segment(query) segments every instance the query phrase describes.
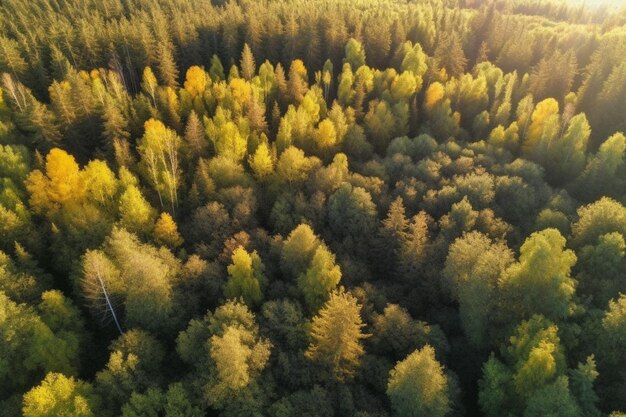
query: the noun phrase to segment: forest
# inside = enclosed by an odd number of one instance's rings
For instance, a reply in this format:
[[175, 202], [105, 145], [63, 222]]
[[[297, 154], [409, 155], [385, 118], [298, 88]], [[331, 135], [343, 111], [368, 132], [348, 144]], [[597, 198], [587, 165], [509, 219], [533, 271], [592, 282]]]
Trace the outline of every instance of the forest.
[[0, 0], [0, 417], [585, 417], [626, 417], [626, 5], [556, 0]]

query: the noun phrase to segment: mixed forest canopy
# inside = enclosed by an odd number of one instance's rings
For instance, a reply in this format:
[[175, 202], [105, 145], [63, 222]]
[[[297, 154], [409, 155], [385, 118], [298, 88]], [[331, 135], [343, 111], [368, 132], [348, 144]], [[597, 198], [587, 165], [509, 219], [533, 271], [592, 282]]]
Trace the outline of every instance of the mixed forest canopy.
[[553, 0], [229, 0], [1, 0], [0, 5], [0, 417], [409, 417], [502, 416], [619, 417], [626, 411], [626, 8]]

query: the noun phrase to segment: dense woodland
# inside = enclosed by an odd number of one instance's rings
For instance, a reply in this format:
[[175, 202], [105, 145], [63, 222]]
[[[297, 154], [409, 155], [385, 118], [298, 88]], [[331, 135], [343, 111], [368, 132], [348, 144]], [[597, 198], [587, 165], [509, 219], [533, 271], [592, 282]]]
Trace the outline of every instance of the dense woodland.
[[555, 0], [230, 0], [4, 0], [0, 1], [0, 415], [4, 417], [280, 417], [605, 416], [626, 413], [626, 64], [626, 9], [592, 7]]

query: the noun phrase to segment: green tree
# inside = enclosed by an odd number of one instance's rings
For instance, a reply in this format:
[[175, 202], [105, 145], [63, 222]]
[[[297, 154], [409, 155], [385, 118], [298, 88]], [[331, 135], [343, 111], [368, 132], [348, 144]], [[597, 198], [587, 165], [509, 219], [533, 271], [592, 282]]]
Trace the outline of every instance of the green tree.
[[581, 207], [577, 209], [578, 221], [572, 225], [572, 243], [577, 247], [596, 243], [599, 237], [605, 234], [615, 232], [619, 233], [626, 238], [626, 207], [611, 198], [604, 197], [593, 203]]
[[[9, 393], [22, 391], [32, 385], [43, 374], [50, 372], [59, 372], [70, 375], [75, 375], [78, 369], [79, 346], [80, 336], [72, 331], [72, 327], [65, 329], [58, 313], [47, 309], [46, 313], [51, 325], [46, 324], [33, 308], [23, 304], [17, 304], [8, 298], [4, 292], [0, 292], [0, 339], [2, 346], [0, 353], [0, 387], [3, 393]], [[73, 328], [78, 323], [72, 323]]]
[[149, 388], [158, 386], [162, 379], [161, 375], [165, 353], [164, 349], [156, 339], [148, 333], [142, 330], [130, 330], [123, 334], [109, 346], [110, 356], [105, 368], [97, 373], [95, 377], [95, 387], [103, 401], [103, 408], [111, 415], [117, 415], [123, 404], [127, 402], [133, 392], [142, 392]]
[[570, 188], [573, 194], [584, 201], [589, 202], [604, 196], [619, 198], [620, 194], [626, 189], [626, 180], [624, 180], [626, 171], [626, 137], [620, 133], [616, 133], [605, 141], [594, 155], [590, 156], [584, 170], [581, 174], [573, 183]]
[[359, 365], [360, 359], [364, 352], [361, 340], [370, 336], [361, 332], [365, 325], [362, 321], [360, 313], [361, 307], [353, 296], [341, 288], [337, 291], [333, 291], [321, 310], [312, 320], [311, 333], [312, 341], [306, 352], [307, 358], [320, 363], [329, 369], [337, 380], [342, 380], [351, 376]]
[[40, 385], [33, 388], [24, 395], [22, 412], [24, 417], [54, 417], [58, 416], [77, 417], [94, 417], [99, 415], [100, 411], [100, 399], [93, 393], [93, 388], [90, 384], [59, 373], [48, 373]]
[[225, 80], [226, 79], [223, 66], [219, 57], [214, 54], [211, 58], [211, 64], [209, 69], [209, 73], [213, 81]]
[[345, 45], [345, 53], [344, 64], [346, 63], [350, 64], [351, 69], [355, 71], [365, 64], [365, 52], [361, 43], [357, 40], [351, 37]]
[[608, 308], [605, 312], [601, 322], [602, 329], [600, 338], [598, 342], [599, 351], [598, 358], [601, 363], [601, 370], [612, 376], [604, 380], [610, 382], [608, 394], [615, 393], [615, 408], [620, 408], [624, 406], [624, 396], [623, 398], [625, 376], [623, 372], [624, 361], [623, 350], [626, 345], [626, 294], [620, 294], [619, 297], [609, 301]]
[[572, 313], [573, 303], [572, 298], [575, 292], [576, 280], [570, 276], [571, 269], [577, 259], [573, 251], [564, 248], [566, 240], [557, 229], [547, 229], [542, 231], [533, 233], [524, 243], [520, 249], [519, 261], [506, 269], [501, 278], [501, 283], [504, 292], [503, 299], [504, 306], [510, 306], [515, 319], [526, 318], [534, 314], [543, 314], [546, 318], [556, 321], [563, 320]]
[[180, 187], [181, 175], [179, 156], [180, 138], [173, 130], [167, 128], [160, 120], [150, 119], [145, 124], [145, 133], [138, 143], [137, 149], [141, 156], [141, 167], [144, 175], [157, 193], [162, 209], [168, 202], [174, 217], [178, 204], [178, 192]]
[[504, 363], [493, 355], [483, 366], [483, 377], [479, 382], [479, 402], [484, 413], [488, 416], [515, 415], [531, 416], [550, 415], [576, 416], [583, 415], [581, 410], [585, 410], [590, 415], [598, 415], [595, 405], [595, 395], [593, 391], [593, 382], [597, 375], [593, 358], [589, 357], [585, 364], [579, 364], [576, 370], [566, 370], [566, 361], [557, 326], [542, 316], [536, 315], [518, 326], [507, 347], [502, 347]]
[[504, 242], [493, 242], [486, 236], [478, 232], [474, 231], [465, 234], [450, 245], [448, 255], [445, 263], [444, 276], [451, 281], [453, 294], [459, 300], [459, 312], [465, 333], [471, 343], [478, 347], [482, 347], [490, 341], [490, 324], [498, 311], [500, 294], [500, 277], [503, 271], [513, 263], [513, 254]]
[[156, 211], [146, 200], [139, 189], [133, 185], [129, 185], [119, 198], [120, 225], [129, 231], [135, 233], [145, 236], [153, 229], [156, 216]]
[[274, 171], [274, 161], [271, 154], [267, 142], [262, 142], [258, 146], [253, 155], [250, 156], [248, 160], [249, 165], [257, 179], [260, 180], [264, 179]]
[[177, 350], [182, 360], [196, 368], [193, 375], [194, 385], [201, 387], [204, 403], [219, 410], [224, 410], [236, 413], [240, 409], [246, 416], [259, 405], [255, 403], [254, 393], [259, 390], [258, 379], [268, 362], [271, 345], [269, 341], [259, 336], [259, 329], [254, 317], [246, 305], [231, 300], [216, 309], [214, 313], [210, 313], [202, 320], [192, 320], [186, 330], [180, 333], [177, 340]]
[[174, 383], [169, 386], [166, 392], [161, 391], [160, 389], [151, 387], [145, 393], [141, 394], [135, 392], [131, 395], [130, 399], [122, 408], [122, 412], [121, 417], [147, 417], [152, 416], [175, 417], [203, 417], [205, 414], [201, 408], [191, 402], [190, 396], [181, 383]]
[[335, 264], [335, 257], [326, 246], [322, 244], [317, 247], [308, 267], [306, 271], [298, 276], [298, 288], [304, 296], [305, 302], [311, 311], [316, 311], [325, 303], [328, 298], [330, 293], [337, 287], [341, 278], [341, 270], [339, 266]]
[[623, 235], [617, 232], [601, 235], [596, 243], [583, 246], [578, 254], [579, 260], [577, 269], [581, 272], [576, 276], [580, 284], [578, 293], [592, 296], [592, 301], [598, 308], [604, 308], [609, 300], [621, 293], [626, 293], [626, 285], [621, 278], [621, 272], [626, 266], [626, 244]]
[[397, 363], [390, 373], [387, 388], [387, 392], [392, 408], [398, 417], [411, 417], [434, 416], [443, 417], [451, 411], [448, 389], [448, 380], [441, 365], [435, 357], [435, 351], [429, 344], [420, 349], [413, 352], [403, 360]]
[[311, 262], [321, 242], [309, 225], [305, 224], [300, 224], [290, 233], [282, 248], [281, 255], [281, 268], [285, 274], [295, 279], [301, 274], [305, 273]]
[[253, 306], [259, 305], [263, 297], [262, 288], [265, 283], [264, 266], [258, 254], [254, 250], [251, 255], [241, 245], [232, 253], [232, 262], [227, 268], [229, 278], [224, 287], [224, 295], [229, 299], [234, 299], [241, 297], [246, 304]]
[[205, 118], [206, 134], [212, 142], [217, 155], [231, 159], [238, 162], [244, 158], [247, 152], [247, 134], [241, 131], [239, 126], [232, 120], [230, 111], [218, 105], [215, 115], [212, 119]]
[[183, 240], [178, 231], [178, 226], [170, 214], [163, 212], [156, 221], [153, 232], [155, 240], [158, 244], [164, 245], [170, 248], [175, 249], [183, 243]]

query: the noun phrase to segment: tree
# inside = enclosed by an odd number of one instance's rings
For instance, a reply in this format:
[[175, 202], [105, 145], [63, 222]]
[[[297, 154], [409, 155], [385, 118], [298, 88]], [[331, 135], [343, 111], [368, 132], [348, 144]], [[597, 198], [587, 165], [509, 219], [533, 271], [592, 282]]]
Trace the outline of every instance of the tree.
[[54, 146], [58, 145], [61, 139], [61, 135], [57, 121], [53, 112], [41, 103], [32, 95], [31, 91], [22, 84], [15, 81], [11, 75], [4, 73], [2, 76], [2, 82], [6, 103], [13, 113], [16, 127], [23, 132], [30, 144], [41, 149], [49, 149]]
[[543, 58], [533, 69], [530, 81], [530, 89], [533, 95], [537, 100], [541, 100], [550, 97], [560, 100], [569, 92], [577, 72], [578, 68], [575, 54], [571, 50], [565, 53], [558, 50], [553, 53]]
[[245, 79], [249, 81], [255, 76], [256, 70], [256, 66], [253, 54], [248, 44], [245, 43], [242, 51], [240, 63], [242, 74]]
[[261, 142], [255, 151], [254, 154], [249, 157], [248, 163], [252, 170], [255, 176], [258, 180], [262, 180], [272, 173], [274, 170], [274, 161], [271, 154], [267, 142]]
[[261, 301], [263, 296], [262, 291], [262, 287], [265, 283], [264, 270], [264, 266], [255, 250], [250, 255], [241, 245], [232, 253], [232, 262], [227, 268], [229, 278], [224, 288], [224, 295], [229, 299], [236, 299], [241, 297], [246, 304], [252, 306], [258, 305]]
[[291, 104], [297, 105], [302, 102], [308, 90], [308, 77], [306, 68], [301, 60], [297, 59], [291, 62], [289, 73], [289, 77], [286, 84], [289, 94]]
[[158, 43], [156, 52], [157, 56], [157, 72], [162, 83], [163, 84], [170, 87], [176, 87], [178, 84], [177, 80], [179, 73], [174, 57], [174, 47], [170, 41], [162, 40]]
[[341, 278], [341, 270], [339, 266], [335, 264], [335, 257], [323, 243], [317, 247], [308, 267], [306, 271], [298, 276], [298, 288], [304, 296], [305, 302], [311, 311], [317, 311], [326, 301], [329, 295], [337, 286]]
[[507, 347], [502, 347], [504, 364], [493, 354], [483, 367], [483, 377], [479, 382], [479, 402], [484, 413], [488, 416], [510, 415], [539, 416], [547, 412], [551, 415], [576, 416], [583, 415], [581, 409], [588, 411], [590, 415], [597, 415], [592, 385], [596, 375], [593, 357], [589, 357], [584, 364], [579, 364], [577, 369], [567, 371], [563, 346], [560, 340], [557, 326], [542, 316], [535, 315], [518, 326]]
[[447, 74], [452, 77], [457, 77], [463, 74], [464, 71], [467, 64], [467, 59], [463, 50], [461, 42], [458, 35], [455, 31], [451, 31], [442, 33], [442, 39], [440, 39], [435, 50], [434, 57], [438, 67], [446, 70]]
[[210, 357], [216, 368], [215, 381], [207, 388], [206, 397], [210, 403], [221, 408], [225, 407], [232, 396], [236, 396], [239, 392], [248, 387], [265, 365], [269, 357], [269, 343], [260, 342], [256, 345], [248, 345], [253, 341], [251, 335], [245, 330], [230, 325], [224, 331], [222, 335], [213, 335], [210, 340]]
[[144, 125], [145, 133], [138, 143], [137, 149], [141, 156], [140, 164], [144, 175], [157, 193], [162, 209], [166, 203], [169, 203], [172, 215], [176, 216], [176, 209], [178, 205], [178, 190], [180, 186], [181, 174], [179, 159], [179, 150], [181, 141], [176, 132], [166, 127], [160, 120], [150, 119]]
[[164, 212], [159, 217], [155, 223], [153, 233], [157, 243], [162, 244], [174, 249], [181, 245], [183, 241], [178, 231], [177, 225], [173, 218], [169, 214]]
[[200, 119], [194, 110], [192, 110], [187, 120], [187, 125], [186, 125], [184, 138], [190, 153], [194, 159], [205, 156], [208, 146], [205, 136], [204, 127]]
[[[4, 292], [0, 292], [0, 341], [2, 345], [0, 352], [0, 388], [3, 393], [23, 392], [47, 372], [60, 372], [70, 375], [75, 375], [77, 371], [80, 336], [70, 328], [66, 329], [58, 322], [58, 318], [48, 314], [50, 325], [44, 322], [41, 316], [31, 307], [25, 304], [17, 304], [7, 297]], [[54, 313], [49, 308], [48, 313]]]
[[360, 359], [364, 352], [361, 340], [370, 336], [362, 333], [362, 329], [365, 325], [362, 321], [360, 314], [361, 307], [353, 296], [341, 289], [333, 291], [324, 306], [312, 320], [311, 333], [312, 341], [306, 352], [307, 358], [320, 363], [328, 368], [336, 379], [341, 380], [351, 376], [359, 365]]
[[324, 151], [326, 151], [334, 146], [337, 142], [337, 133], [334, 124], [328, 119], [324, 119], [319, 123], [316, 138], [316, 143], [318, 148]]
[[216, 309], [213, 314], [209, 313], [201, 320], [191, 320], [187, 329], [179, 334], [177, 341], [177, 350], [182, 360], [195, 368], [193, 376], [194, 385], [201, 387], [204, 403], [219, 410], [224, 410], [236, 413], [238, 409], [249, 410], [259, 406], [251, 396], [259, 389], [258, 378], [268, 362], [271, 345], [268, 340], [259, 336], [259, 329], [254, 317], [246, 305], [232, 299]]
[[444, 85], [438, 82], [434, 82], [428, 86], [426, 91], [423, 105], [428, 119], [428, 124], [432, 135], [440, 140], [444, 140], [452, 136], [453, 138], [457, 133], [459, 128], [460, 116], [458, 112], [452, 112], [450, 99], [446, 97]]
[[390, 373], [387, 388], [387, 393], [394, 411], [398, 417], [419, 417], [434, 416], [443, 417], [451, 411], [448, 389], [448, 378], [444, 373], [443, 368], [435, 357], [435, 351], [429, 344], [420, 349], [416, 350], [403, 360], [397, 363]]
[[573, 244], [577, 247], [596, 243], [599, 237], [608, 233], [617, 232], [626, 238], [626, 207], [611, 198], [604, 197], [593, 203], [581, 207], [577, 209], [578, 221], [572, 225]]
[[592, 301], [598, 308], [603, 308], [608, 304], [609, 300], [621, 293], [626, 293], [626, 284], [620, 278], [621, 272], [626, 265], [626, 245], [624, 236], [617, 232], [612, 232], [600, 236], [596, 242], [582, 247], [578, 254], [579, 260], [577, 269], [581, 272], [576, 276], [579, 283], [579, 293], [593, 296]]
[[542, 231], [533, 233], [524, 243], [521, 248], [519, 262], [512, 265], [504, 272], [501, 278], [504, 294], [504, 306], [510, 306], [515, 319], [527, 318], [534, 314], [543, 314], [546, 318], [556, 321], [563, 320], [572, 313], [572, 301], [577, 281], [570, 276], [571, 269], [577, 258], [573, 251], [564, 248], [566, 240], [557, 229], [547, 229]]
[[558, 134], [560, 125], [559, 106], [557, 101], [552, 98], [548, 98], [537, 104], [532, 114], [531, 119], [522, 148], [525, 155], [538, 162], [543, 162], [551, 143], [554, 141]]
[[119, 198], [119, 203], [120, 225], [129, 231], [135, 233], [145, 236], [153, 229], [156, 216], [156, 211], [146, 200], [139, 189], [134, 185], [129, 185]]
[[353, 88], [354, 80], [354, 76], [351, 67], [349, 63], [344, 63], [342, 71], [339, 77], [339, 81], [337, 93], [337, 98], [340, 104], [346, 107], [352, 104], [355, 93]]
[[365, 125], [368, 134], [375, 146], [376, 150], [380, 153], [384, 153], [391, 139], [396, 136], [397, 128], [397, 121], [387, 101], [382, 100], [378, 101], [370, 101], [369, 109], [365, 117]]
[[143, 394], [133, 392], [129, 401], [122, 408], [122, 413], [121, 417], [144, 417], [157, 415], [167, 417], [203, 417], [206, 413], [198, 406], [193, 404], [187, 391], [181, 383], [174, 383], [169, 386], [166, 393], [159, 389], [151, 387]]
[[619, 105], [620, 101], [620, 97], [624, 94], [626, 81], [626, 65], [622, 62], [612, 68], [611, 72], [606, 76], [599, 71], [598, 74], [603, 81], [603, 85], [597, 95], [594, 105], [589, 110], [590, 118], [597, 136], [601, 138], [614, 134], [616, 132], [625, 130], [623, 109]]
[[587, 143], [591, 133], [590, 126], [584, 113], [580, 113], [569, 120], [567, 129], [550, 148], [548, 159], [546, 166], [548, 173], [548, 178], [554, 182], [562, 184], [569, 182], [572, 178], [576, 178], [582, 171], [585, 165], [586, 157]]
[[330, 228], [335, 235], [340, 238], [352, 238], [354, 242], [361, 241], [362, 237], [367, 236], [372, 237], [375, 227], [376, 208], [369, 193], [363, 187], [354, 187], [350, 184], [344, 183], [334, 194], [330, 196], [328, 203], [328, 219]]
[[193, 98], [198, 97], [198, 95], [201, 99], [206, 89], [210, 82], [204, 69], [197, 66], [192, 66], [187, 70], [184, 85], [185, 90], [190, 93]]
[[81, 291], [88, 301], [92, 314], [100, 319], [102, 324], [106, 324], [109, 320], [115, 323], [115, 325], [120, 334], [123, 333], [120, 323], [121, 317], [118, 317], [118, 303], [123, 291], [123, 284], [120, 279], [120, 274], [115, 265], [100, 251], [87, 251], [82, 258], [82, 270]]
[[165, 352], [162, 346], [155, 338], [145, 331], [133, 329], [126, 332], [113, 342], [109, 347], [110, 353], [108, 361], [105, 368], [97, 373], [95, 377], [95, 389], [103, 401], [103, 408], [113, 415], [117, 415], [123, 404], [127, 402], [133, 392], [143, 392], [149, 388], [158, 386], [162, 379], [161, 374]]
[[230, 111], [225, 109], [221, 106], [217, 106], [215, 116], [211, 119], [205, 118], [206, 134], [213, 143], [213, 146], [218, 156], [222, 156], [233, 160], [237, 162], [241, 161], [245, 156], [247, 152], [247, 133], [241, 131], [239, 126], [232, 120], [232, 116]]
[[24, 395], [22, 412], [24, 417], [53, 417], [57, 416], [76, 417], [94, 417], [99, 415], [100, 411], [100, 399], [94, 394], [92, 386], [86, 382], [69, 377], [59, 373], [48, 373], [40, 385], [33, 388]]
[[143, 71], [141, 87], [143, 92], [151, 99], [153, 106], [157, 106], [156, 100], [156, 96], [158, 85], [157, 80], [151, 68], [146, 66]]
[[569, 188], [574, 195], [584, 201], [589, 202], [600, 198], [604, 196], [619, 198], [621, 192], [626, 189], [626, 181], [623, 173], [626, 173], [626, 137], [620, 133], [616, 133], [605, 141], [600, 147], [598, 151], [588, 159], [585, 169]]
[[38, 170], [33, 171], [26, 180], [26, 188], [31, 193], [30, 204], [34, 211], [42, 213], [58, 211], [62, 206], [74, 201], [80, 201], [85, 194], [85, 185], [81, 176], [79, 167], [74, 158], [66, 152], [57, 148], [53, 148], [46, 157], [45, 174]]
[[350, 68], [355, 71], [365, 64], [365, 52], [361, 43], [357, 40], [351, 37], [346, 44], [345, 49], [345, 57], [343, 62], [350, 64]]
[[600, 338], [597, 342], [597, 357], [599, 362], [601, 391], [599, 391], [603, 400], [602, 404], [607, 404], [608, 409], [623, 409], [625, 405], [624, 397], [626, 376], [624, 373], [625, 362], [623, 352], [626, 345], [626, 294], [621, 294], [609, 302], [608, 307], [602, 318]]
[[319, 159], [312, 157], [306, 157], [303, 151], [294, 146], [290, 146], [281, 153], [276, 165], [276, 173], [279, 181], [285, 184], [294, 184], [303, 183], [314, 169], [320, 165]]
[[427, 60], [427, 56], [423, 51], [422, 47], [419, 43], [415, 43], [413, 46], [408, 40], [403, 49], [406, 51], [401, 63], [401, 68], [402, 72], [407, 71], [411, 72], [416, 77], [417, 89], [420, 90], [423, 83], [423, 77], [428, 69]]
[[281, 268], [285, 274], [294, 279], [306, 272], [318, 248], [321, 244], [320, 240], [315, 234], [310, 226], [306, 224], [300, 224], [290, 233], [283, 246], [281, 253]]
[[479, 348], [484, 346], [490, 339], [490, 331], [489, 326], [498, 311], [500, 294], [500, 277], [503, 271], [513, 263], [513, 255], [504, 242], [493, 242], [486, 236], [477, 231], [472, 231], [455, 240], [450, 246], [447, 258], [445, 263], [444, 276], [451, 281], [453, 295], [459, 300], [459, 307], [461, 320], [466, 335], [472, 344]]
[[209, 74], [213, 81], [225, 80], [226, 79], [223, 66], [219, 57], [214, 54], [211, 58], [211, 64], [209, 70]]
[[390, 51], [391, 41], [391, 36], [388, 23], [387, 22], [378, 18], [371, 18], [365, 26], [364, 37], [365, 51], [371, 66], [378, 68], [384, 68], [387, 63], [387, 58]]
[[129, 144], [130, 134], [128, 126], [129, 122], [123, 113], [113, 100], [107, 100], [104, 105], [103, 114], [103, 137], [105, 141], [105, 147], [108, 153], [114, 157], [119, 166], [128, 164], [130, 157]]
[[[84, 295], [90, 298], [94, 305], [94, 311], [109, 314], [116, 308], [115, 304], [123, 306], [124, 316], [117, 318], [124, 327], [132, 328], [137, 326], [152, 331], [167, 331], [177, 324], [173, 316], [174, 303], [172, 291], [174, 277], [180, 272], [180, 261], [165, 248], [158, 249], [150, 245], [141, 243], [136, 236], [123, 229], [115, 227], [103, 245], [101, 251], [87, 252], [82, 260], [82, 274]], [[104, 289], [111, 299], [107, 301]]]

